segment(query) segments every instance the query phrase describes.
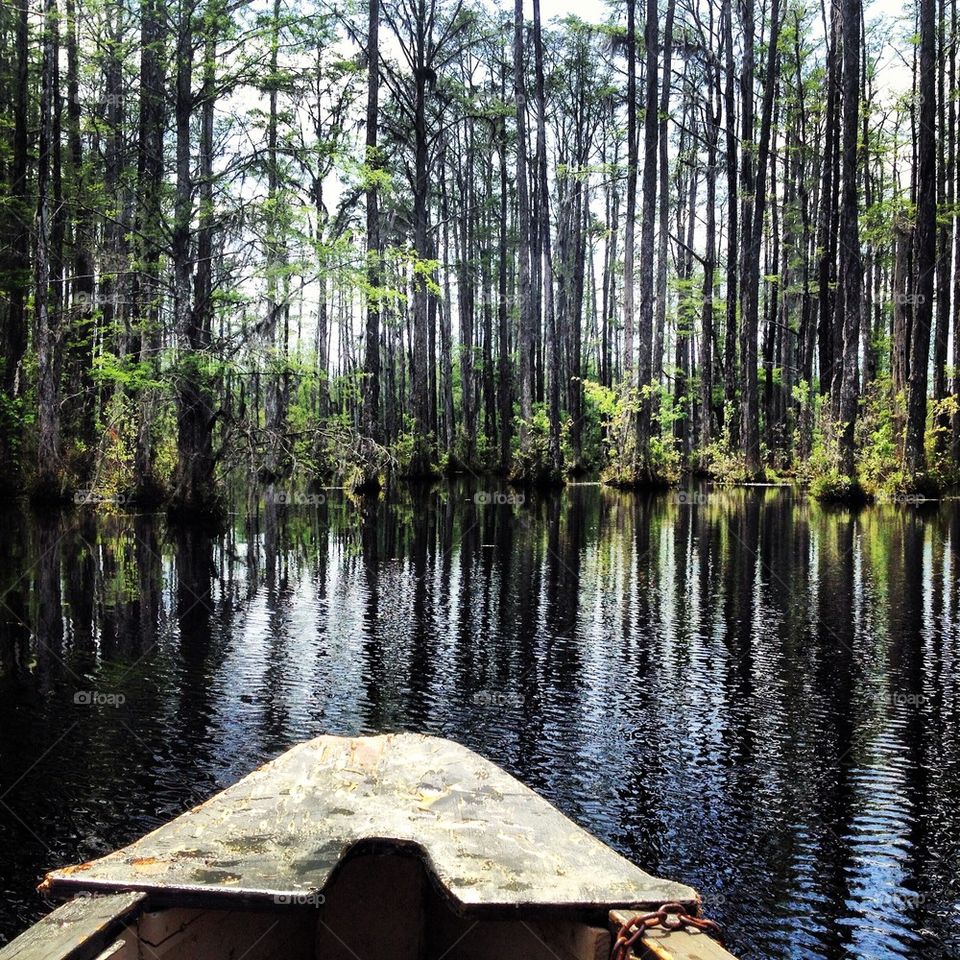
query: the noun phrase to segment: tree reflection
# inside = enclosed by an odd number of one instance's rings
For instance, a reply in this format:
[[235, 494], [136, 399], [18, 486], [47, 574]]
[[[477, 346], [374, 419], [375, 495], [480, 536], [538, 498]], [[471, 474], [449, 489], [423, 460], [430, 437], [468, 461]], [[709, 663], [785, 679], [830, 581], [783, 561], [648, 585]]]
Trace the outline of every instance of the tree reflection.
[[[110, 842], [142, 833], [299, 739], [326, 732], [415, 729], [459, 739], [500, 763], [643, 866], [702, 888], [710, 914], [728, 922], [740, 953], [762, 956], [919, 955], [919, 929], [933, 931], [949, 956], [960, 866], [960, 675], [960, 509], [950, 504], [930, 513], [887, 505], [860, 512], [828, 509], [779, 491], [707, 489], [696, 496], [638, 496], [584, 485], [504, 503], [476, 495], [476, 483], [355, 501], [335, 495], [308, 506], [253, 500], [226, 532], [169, 524], [162, 516], [78, 513], [57, 517], [10, 516], [0, 555], [0, 794], [53, 745], [56, 749], [16, 789], [16, 816], [31, 808], [65, 838], [61, 859], [83, 859]], [[0, 873], [21, 913], [33, 907], [32, 886], [50, 855], [0, 806]], [[86, 689], [125, 694], [123, 709], [75, 704], [74, 693]], [[736, 905], [751, 902], [748, 923]]]

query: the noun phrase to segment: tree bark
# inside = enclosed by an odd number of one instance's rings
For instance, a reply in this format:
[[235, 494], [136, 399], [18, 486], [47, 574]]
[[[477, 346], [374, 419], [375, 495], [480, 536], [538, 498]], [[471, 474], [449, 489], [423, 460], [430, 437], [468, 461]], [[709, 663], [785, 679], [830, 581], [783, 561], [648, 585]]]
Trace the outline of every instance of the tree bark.
[[670, 206], [668, 124], [672, 79], [672, 45], [676, 0], [668, 0], [663, 39], [662, 76], [658, 115], [658, 152], [659, 196], [654, 335], [652, 362], [653, 375], [659, 380], [662, 372], [667, 302], [669, 210]]
[[546, 109], [544, 86], [543, 51], [539, 0], [533, 0], [533, 17], [537, 110], [537, 170], [539, 187], [538, 228], [541, 257], [541, 272], [543, 313], [547, 329], [547, 364], [549, 407], [549, 466], [550, 479], [555, 480], [559, 478], [562, 468], [560, 442], [560, 354], [556, 312], [554, 302], [554, 284], [550, 221], [550, 203], [547, 171], [545, 115]]
[[378, 186], [376, 175], [382, 167], [378, 150], [379, 74], [379, 0], [369, 0], [367, 50], [368, 73], [365, 142], [365, 159], [369, 176], [366, 194], [366, 227], [367, 283], [362, 422], [364, 434], [377, 442], [381, 439], [379, 416], [380, 394], [380, 289], [383, 285], [381, 261]]
[[414, 422], [414, 448], [409, 471], [414, 478], [427, 476], [430, 471], [430, 457], [431, 407], [429, 374], [430, 338], [430, 298], [424, 262], [430, 259], [428, 196], [429, 190], [428, 151], [426, 116], [426, 89], [428, 73], [423, 58], [422, 44], [417, 47], [418, 60], [415, 72], [414, 132], [415, 146], [414, 217], [414, 249], [419, 262], [414, 274], [412, 381], [412, 407]]
[[737, 122], [735, 91], [735, 79], [737, 67], [734, 57], [733, 36], [732, 0], [723, 0], [722, 13], [725, 70], [724, 91], [724, 105], [726, 114], [725, 161], [727, 204], [727, 242], [724, 367], [725, 427], [731, 447], [736, 448], [739, 443], [739, 417], [735, 407], [736, 402], [739, 280], [738, 269], [740, 234], [738, 195], [738, 180], [739, 176]]
[[67, 134], [70, 190], [70, 201], [67, 215], [72, 226], [72, 282], [70, 286], [70, 328], [66, 361], [70, 394], [75, 398], [69, 415], [69, 433], [88, 448], [94, 447], [95, 390], [92, 376], [94, 359], [94, 299], [95, 291], [92, 246], [92, 228], [89, 211], [91, 204], [87, 192], [81, 131], [82, 124], [79, 91], [79, 57], [75, 0], [66, 0], [67, 47]]
[[[173, 501], [175, 509], [186, 514], [205, 513], [215, 506], [214, 463], [212, 444], [213, 415], [208, 366], [209, 361], [211, 290], [210, 276], [211, 258], [213, 100], [210, 72], [215, 69], [215, 49], [211, 55], [209, 36], [205, 40], [206, 60], [204, 86], [209, 95], [204, 97], [201, 124], [199, 176], [207, 184], [201, 193], [201, 224], [197, 238], [197, 279], [192, 291], [193, 271], [190, 253], [192, 204], [194, 184], [191, 168], [191, 121], [195, 104], [192, 91], [193, 45], [192, 5], [185, 4], [178, 19], [175, 70], [174, 114], [176, 138], [176, 181], [173, 238], [174, 308], [179, 354], [177, 393], [178, 458]], [[205, 29], [212, 32], [216, 18], [210, 17]]]
[[[950, 206], [953, 211], [951, 223], [954, 262], [951, 307], [952, 353], [953, 376], [952, 391], [957, 405], [952, 420], [952, 458], [955, 463], [960, 463], [960, 218], [953, 204], [957, 196], [957, 188], [954, 178], [960, 170], [960, 159], [957, 140], [958, 130], [956, 97], [949, 97], [948, 132], [951, 173], [948, 181], [951, 185]], [[957, 66], [958, 44], [960, 40], [960, 23], [958, 19], [957, 0], [951, 0], [951, 42], [949, 62], [949, 89], [954, 92], [957, 88]]]
[[531, 280], [531, 216], [527, 166], [528, 148], [524, 51], [524, 21], [522, 0], [515, 0], [513, 57], [514, 69], [514, 95], [517, 115], [516, 180], [519, 214], [519, 260], [518, 269], [520, 326], [519, 331], [520, 422], [519, 438], [521, 455], [526, 457], [530, 450], [530, 426], [533, 416], [533, 385], [532, 352], [533, 304]]
[[[17, 0], [15, 18], [14, 118], [13, 147], [10, 171], [10, 186], [12, 241], [6, 249], [10, 264], [4, 272], [8, 302], [2, 352], [3, 390], [8, 397], [16, 397], [23, 391], [20, 382], [21, 362], [27, 346], [26, 298], [30, 285], [30, 222], [33, 215], [29, 208], [28, 161], [29, 28], [29, 0]], [[4, 436], [3, 443], [5, 448], [13, 438]], [[14, 465], [3, 456], [8, 469]]]
[[[282, 335], [278, 344], [278, 328], [286, 325], [288, 306], [284, 293], [282, 276], [286, 257], [283, 234], [285, 227], [282, 211], [285, 201], [280, 195], [278, 137], [278, 52], [280, 41], [280, 0], [274, 0], [271, 19], [268, 102], [267, 143], [266, 157], [267, 169], [266, 305], [266, 313], [262, 337], [266, 355], [265, 423], [266, 433], [266, 453], [262, 479], [271, 484], [286, 473], [285, 439], [286, 425], [285, 381], [287, 374], [286, 337]], [[214, 92], [205, 85], [204, 108]], [[204, 259], [199, 257], [198, 272], [205, 270]], [[202, 180], [202, 190], [207, 184]]]
[[860, 81], [860, 34], [861, 0], [843, 0], [842, 19], [843, 92], [842, 175], [843, 180], [840, 219], [839, 267], [841, 294], [837, 299], [837, 309], [843, 312], [836, 320], [843, 332], [842, 371], [840, 380], [839, 417], [839, 437], [840, 469], [843, 476], [852, 477], [854, 472], [854, 438], [858, 396], [859, 343], [863, 290], [863, 274], [860, 247], [858, 209], [858, 156]]
[[705, 174], [706, 206], [705, 249], [703, 265], [702, 310], [700, 356], [700, 402], [699, 445], [702, 453], [712, 442], [713, 345], [714, 331], [713, 327], [715, 274], [716, 268], [716, 195], [717, 159], [721, 117], [721, 89], [718, 69], [713, 65], [710, 69], [711, 79], [708, 88], [708, 97], [705, 107], [705, 129], [707, 152], [707, 164]]
[[59, 54], [57, 38], [57, 0], [45, 0], [39, 114], [39, 131], [37, 169], [37, 208], [35, 234], [35, 301], [38, 377], [38, 437], [36, 494], [42, 499], [58, 499], [62, 494], [60, 451], [60, 389], [61, 303], [55, 291], [53, 271], [54, 244], [53, 201], [51, 184], [54, 161], [54, 108], [57, 58]]
[[641, 266], [640, 289], [638, 377], [638, 385], [641, 391], [637, 424], [637, 441], [640, 477], [645, 480], [652, 480], [654, 468], [651, 457], [651, 445], [653, 404], [651, 390], [659, 385], [659, 377], [654, 381], [653, 361], [654, 283], [654, 245], [656, 225], [658, 121], [657, 116], [658, 94], [657, 50], [658, 46], [658, 13], [657, 0], [647, 0], [645, 32], [644, 165], [643, 169], [640, 256]]
[[[500, 458], [500, 468], [505, 473], [509, 471], [513, 428], [513, 399], [512, 366], [510, 348], [507, 278], [508, 268], [508, 244], [507, 240], [508, 222], [508, 146], [506, 117], [501, 117], [498, 126], [498, 144], [500, 182], [498, 252], [498, 388]], [[505, 100], [506, 68], [504, 63], [501, 76], [501, 98]]]
[[634, 385], [635, 355], [634, 339], [635, 317], [635, 230], [638, 169], [638, 157], [636, 63], [636, 0], [627, 0], [627, 172], [624, 241], [623, 294], [623, 372], [625, 384], [628, 388]]
[[920, 104], [917, 149], [918, 154], [916, 223], [914, 234], [915, 266], [915, 303], [910, 345], [910, 363], [905, 444], [905, 467], [912, 479], [917, 480], [927, 468], [924, 444], [927, 408], [928, 368], [936, 260], [936, 34], [934, 0], [919, 0], [920, 23], [919, 74]]
[[[165, 76], [162, 53], [166, 37], [158, 0], [145, 0], [142, 7], [141, 36], [141, 86], [138, 124], [137, 191], [136, 229], [138, 249], [139, 273], [137, 279], [141, 311], [139, 360], [150, 372], [158, 369], [161, 338], [160, 313], [162, 294], [160, 278], [162, 249], [163, 213], [163, 142], [166, 117]], [[159, 491], [154, 468], [153, 424], [156, 405], [155, 390], [146, 387], [139, 399], [139, 420], [135, 457], [136, 499], [154, 501]], [[119, 249], [112, 253], [119, 260]]]
[[[748, 197], [753, 201], [744, 210], [744, 254], [742, 274], [743, 313], [742, 322], [742, 438], [748, 475], [759, 476], [762, 471], [760, 446], [758, 379], [758, 346], [760, 262], [767, 194], [766, 189], [774, 99], [777, 83], [778, 46], [780, 29], [780, 0], [771, 0], [770, 27], [756, 171], [745, 155], [744, 164], [746, 171], [744, 186], [751, 188]], [[753, 135], [752, 83], [745, 79], [744, 136]], [[746, 0], [745, 50], [749, 48], [752, 63], [753, 30], [753, 0]], [[748, 69], [745, 62], [744, 75], [746, 79]]]

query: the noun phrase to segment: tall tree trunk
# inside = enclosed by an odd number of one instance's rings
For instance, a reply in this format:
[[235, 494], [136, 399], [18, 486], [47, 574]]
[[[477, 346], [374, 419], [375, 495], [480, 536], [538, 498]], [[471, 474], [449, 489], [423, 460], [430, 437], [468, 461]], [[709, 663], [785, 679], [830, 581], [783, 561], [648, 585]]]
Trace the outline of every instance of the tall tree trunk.
[[[590, 207], [590, 187], [588, 177], [582, 182], [578, 179], [574, 187], [575, 195], [572, 216], [574, 228], [571, 256], [572, 260], [572, 290], [568, 322], [569, 351], [569, 365], [567, 373], [567, 405], [570, 421], [569, 439], [571, 452], [571, 462], [567, 468], [578, 473], [582, 470], [583, 387], [582, 352], [582, 333], [587, 262]], [[589, 150], [582, 144], [578, 162], [581, 168], [587, 167]], [[592, 312], [594, 326], [596, 317], [594, 308]], [[591, 281], [594, 275], [591, 259]]]
[[[446, 449], [453, 450], [456, 439], [456, 428], [453, 389], [452, 335], [452, 303], [449, 270], [445, 270], [443, 277], [443, 302], [440, 313], [440, 370], [442, 385], [440, 411], [442, 415], [443, 429], [441, 433]], [[443, 222], [441, 235], [443, 262], [450, 263], [450, 249], [449, 236], [451, 219], [448, 193], [445, 179], [440, 185]]]
[[838, 410], [840, 423], [839, 432], [840, 469], [845, 476], [852, 477], [854, 470], [854, 438], [858, 393], [858, 352], [860, 331], [863, 276], [860, 248], [858, 212], [858, 155], [860, 83], [860, 34], [861, 0], [842, 0], [843, 111], [842, 168], [843, 181], [840, 220], [839, 268], [841, 293], [836, 300], [841, 313], [836, 322], [842, 326], [843, 336], [842, 369]]
[[669, 158], [668, 125], [670, 98], [672, 86], [672, 43], [676, 0], [668, 0], [663, 40], [662, 76], [658, 115], [658, 153], [659, 194], [654, 335], [652, 366], [653, 374], [659, 381], [662, 371], [667, 302], [669, 211], [670, 202], [669, 185]]
[[732, 0], [723, 0], [722, 13], [722, 26], [724, 41], [724, 106], [726, 114], [725, 139], [727, 245], [724, 366], [725, 427], [732, 448], [737, 448], [739, 441], [739, 417], [735, 408], [737, 378], [738, 304], [738, 264], [740, 237], [738, 194], [738, 181], [739, 175], [737, 121], [735, 94], [735, 81], [737, 66], [734, 56], [733, 35]]
[[916, 276], [915, 285], [915, 304], [910, 345], [910, 362], [905, 449], [905, 465], [909, 475], [916, 480], [926, 469], [924, 442], [927, 408], [928, 367], [936, 262], [936, 19], [935, 0], [919, 0], [920, 23], [919, 76], [920, 109], [919, 114], [916, 223], [914, 238]]
[[56, 0], [46, 0], [44, 10], [37, 171], [37, 194], [38, 200], [35, 235], [35, 301], [38, 377], [38, 449], [36, 495], [42, 499], [58, 499], [62, 494], [60, 451], [60, 385], [61, 305], [54, 281], [54, 217], [51, 181], [54, 171], [54, 126], [56, 62], [58, 56]]
[[362, 425], [364, 434], [375, 441], [380, 439], [379, 409], [380, 393], [380, 289], [383, 283], [380, 259], [380, 235], [377, 173], [382, 167], [378, 150], [379, 78], [379, 50], [378, 33], [380, 12], [378, 0], [369, 0], [367, 51], [368, 73], [365, 142], [368, 183], [366, 195], [367, 284]]
[[[278, 137], [278, 54], [280, 42], [280, 0], [274, 0], [271, 21], [267, 137], [267, 200], [268, 206], [266, 248], [266, 315], [262, 338], [266, 353], [265, 425], [266, 431], [266, 453], [264, 465], [264, 479], [271, 484], [287, 471], [285, 448], [286, 426], [285, 381], [287, 374], [286, 338], [282, 334], [278, 344], [278, 330], [282, 322], [285, 329], [288, 306], [282, 278], [286, 259], [284, 232], [286, 228], [283, 210], [285, 202], [280, 195]], [[203, 268], [202, 258], [198, 264], [198, 270]], [[212, 96], [212, 90], [205, 96]]]
[[[937, 243], [936, 292], [936, 322], [934, 338], [933, 375], [933, 399], [942, 402], [948, 395], [947, 365], [950, 324], [950, 300], [952, 257], [952, 232], [950, 218], [941, 215], [938, 219]], [[953, 171], [947, 155], [946, 63], [947, 43], [946, 0], [938, 0], [937, 113], [940, 134], [937, 144], [937, 201], [939, 210], [952, 210], [952, 189]], [[950, 425], [950, 415], [940, 408], [937, 414], [935, 441], [937, 450], [941, 452], [946, 448]], [[948, 196], [948, 179], [951, 185]]]
[[88, 448], [94, 447], [95, 390], [92, 377], [94, 361], [94, 295], [95, 291], [92, 250], [92, 233], [84, 167], [81, 129], [82, 125], [79, 91], [79, 57], [75, 0], [66, 0], [67, 47], [67, 130], [70, 191], [69, 218], [73, 231], [73, 247], [69, 344], [67, 357], [69, 390], [75, 399], [69, 419], [70, 434]]
[[[678, 284], [681, 289], [675, 324], [675, 349], [674, 412], [675, 418], [673, 432], [684, 467], [688, 464], [694, 425], [695, 406], [691, 404], [689, 392], [692, 375], [692, 355], [695, 336], [692, 305], [693, 301], [692, 288], [694, 265], [694, 249], [699, 181], [699, 171], [691, 163], [688, 167], [686, 187], [687, 205], [684, 223], [678, 204], [677, 227], [679, 236], [685, 227], [686, 233], [677, 274]], [[677, 176], [678, 201], [683, 194], [683, 179]], [[685, 137], [681, 141], [680, 153], [684, 153], [686, 146]], [[692, 116], [692, 110], [687, 110], [688, 118]]]
[[894, 236], [893, 297], [893, 315], [891, 335], [891, 376], [894, 395], [906, 391], [910, 368], [910, 345], [914, 311], [910, 293], [913, 283], [913, 270], [914, 226], [899, 212], [895, 217], [893, 227]]
[[[879, 305], [874, 302], [874, 280], [877, 270], [877, 243], [871, 242], [866, 245], [866, 254], [863, 271], [864, 275], [864, 292], [863, 311], [860, 322], [861, 328], [861, 346], [863, 358], [861, 389], [865, 390], [877, 377], [877, 354], [872, 323], [872, 316]], [[868, 69], [864, 66], [861, 70], [861, 96], [863, 104], [861, 115], [861, 133], [863, 148], [863, 205], [865, 211], [872, 211], [876, 198], [874, 190], [874, 179], [870, 166], [870, 145], [871, 141], [870, 120], [873, 98]], [[860, 44], [865, 64], [866, 50], [865, 21], [861, 2], [860, 17]]]
[[824, 153], [821, 161], [820, 206], [817, 245], [819, 252], [817, 313], [818, 317], [819, 389], [820, 395], [826, 395], [832, 388], [834, 373], [833, 331], [834, 327], [834, 274], [837, 250], [834, 229], [836, 214], [834, 200], [836, 192], [837, 167], [839, 152], [837, 140], [840, 92], [840, 42], [837, 25], [839, 5], [831, 6], [830, 23], [823, 26], [829, 32], [826, 60], [827, 103], [824, 138]]
[[[200, 212], [201, 224], [197, 238], [197, 278], [192, 291], [191, 222], [194, 183], [191, 168], [191, 122], [194, 106], [192, 87], [193, 65], [193, 5], [191, 0], [184, 0], [178, 15], [176, 44], [174, 113], [176, 136], [176, 180], [173, 237], [174, 309], [179, 353], [177, 396], [178, 458], [173, 501], [176, 509], [187, 514], [206, 512], [215, 505], [214, 464], [212, 445], [213, 414], [208, 367], [210, 339], [209, 316], [211, 305], [210, 269], [211, 257], [213, 101], [210, 74], [216, 67], [215, 52], [211, 53], [209, 39], [205, 46], [204, 92], [199, 155], [199, 176], [206, 185], [201, 192]], [[209, 17], [206, 24], [207, 31], [215, 30], [216, 17]]]
[[[513, 391], [510, 348], [507, 280], [508, 264], [508, 246], [507, 242], [508, 218], [508, 165], [507, 158], [508, 146], [506, 117], [501, 117], [498, 126], [498, 144], [500, 183], [498, 253], [498, 402], [500, 422], [499, 430], [500, 448], [500, 468], [505, 473], [509, 471], [513, 422]], [[504, 63], [501, 76], [501, 98], [505, 100], [505, 81], [506, 67]]]
[[494, 351], [493, 344], [493, 257], [491, 245], [494, 218], [492, 214], [495, 140], [492, 129], [484, 160], [484, 211], [481, 234], [484, 241], [481, 255], [482, 283], [482, 357], [483, 371], [482, 384], [485, 433], [489, 449], [497, 449], [499, 441], [497, 415], [496, 377], [493, 356]]
[[698, 441], [701, 451], [705, 451], [712, 441], [713, 344], [713, 325], [716, 258], [716, 195], [717, 159], [721, 114], [721, 94], [718, 70], [714, 67], [710, 69], [713, 75], [705, 110], [705, 129], [707, 149], [707, 164], [705, 174], [706, 202], [705, 251], [703, 263], [702, 307], [700, 357], [700, 429]]
[[[21, 363], [27, 344], [26, 299], [30, 285], [30, 222], [34, 214], [29, 208], [28, 167], [28, 128], [30, 121], [28, 113], [29, 77], [29, 0], [17, 0], [15, 18], [14, 122], [13, 147], [10, 170], [11, 243], [3, 248], [9, 264], [3, 272], [8, 302], [0, 357], [3, 373], [2, 388], [5, 395], [12, 398], [23, 393], [20, 381]], [[7, 435], [9, 425], [4, 425], [0, 434], [0, 453], [6, 471], [15, 466], [8, 457], [10, 442], [15, 438]]]
[[543, 52], [539, 0], [533, 0], [533, 17], [537, 110], [537, 166], [539, 189], [539, 219], [538, 228], [541, 256], [541, 272], [543, 312], [547, 329], [547, 367], [549, 398], [549, 465], [550, 479], [558, 479], [562, 469], [560, 442], [560, 354], [556, 312], [554, 302], [554, 285], [550, 222], [550, 207], [547, 171], [545, 116], [546, 106], [544, 87]]
[[756, 135], [754, 98], [755, 50], [755, 0], [744, 0], [740, 9], [742, 32], [741, 125], [742, 153], [739, 188], [742, 239], [739, 251], [740, 326], [738, 339], [740, 360], [740, 432], [749, 473], [756, 474], [759, 469], [759, 430], [757, 408], [757, 324], [756, 307], [751, 314], [751, 304], [756, 302], [759, 291], [759, 271], [760, 239], [754, 237], [756, 187], [755, 183]]
[[[164, 59], [163, 52], [165, 33], [158, 0], [145, 0], [141, 9], [141, 82], [138, 131], [136, 236], [138, 247], [139, 273], [137, 279], [141, 307], [139, 360], [145, 369], [155, 372], [159, 367], [159, 353], [161, 341], [160, 310], [162, 295], [160, 280], [162, 245], [163, 143], [166, 107]], [[135, 498], [141, 501], [155, 502], [159, 495], [159, 485], [155, 475], [153, 428], [156, 405], [155, 391], [148, 387], [143, 390], [139, 399], [139, 417], [135, 461]], [[119, 260], [119, 250], [113, 250], [113, 255]]]
[[[958, 193], [955, 177], [960, 171], [960, 159], [957, 140], [958, 132], [956, 95], [949, 98], [949, 128], [948, 133], [951, 173], [949, 178], [950, 190], [951, 228], [953, 240], [953, 291], [951, 303], [952, 353], [953, 377], [952, 390], [957, 405], [952, 418], [952, 458], [955, 464], [960, 462], [960, 217], [954, 205]], [[960, 23], [958, 17], [957, 0], [951, 0], [951, 42], [949, 62], [949, 90], [957, 90], [957, 59], [960, 40]]]
[[[425, 272], [422, 268], [414, 274], [412, 378], [412, 408], [414, 420], [414, 449], [409, 472], [415, 478], [429, 475], [431, 452], [430, 436], [432, 419], [429, 360], [430, 354], [430, 293]], [[428, 195], [429, 191], [428, 148], [426, 118], [426, 88], [428, 72], [423, 60], [422, 44], [418, 49], [420, 59], [415, 70], [414, 136], [415, 140], [414, 225], [414, 244], [417, 257], [422, 262], [430, 259]]]
[[470, 168], [472, 161], [472, 145], [468, 141], [463, 152], [467, 169], [458, 173], [460, 200], [466, 210], [466, 214], [454, 220], [454, 232], [458, 248], [458, 296], [460, 335], [460, 366], [463, 428], [463, 453], [465, 464], [472, 469], [475, 465], [477, 408], [475, 403], [474, 350], [476, 307], [475, 293], [476, 289], [475, 270], [472, 258], [473, 235], [475, 231], [473, 220], [477, 215], [473, 184], [473, 172]]
[[645, 481], [653, 479], [653, 467], [651, 456], [652, 413], [653, 409], [651, 390], [659, 385], [659, 372], [654, 382], [653, 360], [654, 282], [654, 245], [656, 225], [658, 121], [657, 115], [658, 95], [657, 51], [658, 47], [658, 13], [657, 0], [647, 0], [645, 31], [644, 163], [642, 189], [640, 261], [641, 265], [640, 290], [638, 378], [641, 394], [637, 424], [637, 440], [640, 475]]
[[636, 65], [636, 0], [627, 0], [627, 170], [625, 224], [624, 232], [623, 301], [623, 370], [625, 382], [628, 388], [634, 384], [635, 272], [635, 230], [638, 169], [638, 155]]
[[[747, 175], [743, 185], [751, 188], [748, 196], [752, 200], [744, 216], [744, 256], [741, 283], [743, 297], [742, 360], [741, 364], [743, 385], [742, 421], [742, 437], [748, 473], [756, 477], [761, 474], [758, 380], [758, 347], [760, 262], [767, 194], [766, 188], [771, 136], [773, 108], [777, 84], [778, 45], [781, 21], [780, 0], [772, 0], [770, 15], [770, 34], [767, 50], [767, 61], [756, 169], [744, 158]], [[747, 68], [745, 63], [744, 136], [753, 135], [752, 81], [747, 80]], [[753, 0], [747, 0], [744, 44], [749, 50], [752, 64], [753, 28]]]
[[531, 281], [531, 240], [532, 236], [527, 159], [529, 154], [527, 132], [524, 51], [524, 21], [522, 0], [515, 0], [513, 57], [514, 71], [514, 93], [517, 115], [517, 143], [516, 184], [519, 212], [519, 259], [518, 270], [520, 323], [519, 328], [520, 425], [519, 435], [521, 456], [526, 458], [530, 451], [530, 425], [533, 415], [533, 380], [532, 357], [533, 301]]
[[[604, 276], [602, 317], [603, 325], [601, 356], [601, 383], [607, 387], [612, 387], [616, 379], [614, 353], [616, 338], [617, 303], [616, 284], [618, 253], [620, 196], [615, 178], [611, 178], [607, 192], [607, 202], [608, 212], [606, 238], [604, 249]], [[615, 169], [619, 158], [619, 143], [615, 141], [613, 152], [613, 165]]]

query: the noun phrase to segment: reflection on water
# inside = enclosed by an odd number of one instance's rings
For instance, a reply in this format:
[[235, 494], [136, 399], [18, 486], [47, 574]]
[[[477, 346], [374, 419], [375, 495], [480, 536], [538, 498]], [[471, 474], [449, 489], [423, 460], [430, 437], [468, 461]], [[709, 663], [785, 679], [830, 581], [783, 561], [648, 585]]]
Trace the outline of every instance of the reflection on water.
[[471, 490], [455, 487], [362, 509], [339, 494], [312, 506], [259, 506], [236, 513], [226, 534], [174, 528], [153, 516], [31, 518], [20, 511], [4, 515], [0, 567], [0, 941], [45, 910], [32, 889], [47, 868], [100, 855], [160, 824], [288, 746], [313, 735], [409, 729], [453, 737], [502, 765], [647, 870], [695, 885], [742, 958], [960, 957], [960, 551], [960, 509], [956, 503], [929, 510], [878, 506], [857, 514], [826, 509], [781, 491], [725, 491], [645, 499], [585, 486], [526, 503], [478, 503]]

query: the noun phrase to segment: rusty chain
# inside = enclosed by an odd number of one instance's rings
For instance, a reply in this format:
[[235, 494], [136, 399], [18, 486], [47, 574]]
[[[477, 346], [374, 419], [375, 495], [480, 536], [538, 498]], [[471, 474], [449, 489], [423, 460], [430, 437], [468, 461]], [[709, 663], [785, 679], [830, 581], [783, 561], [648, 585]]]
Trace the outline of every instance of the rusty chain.
[[622, 924], [611, 953], [611, 960], [626, 960], [630, 957], [633, 947], [649, 928], [658, 927], [668, 930], [683, 930], [691, 927], [708, 934], [723, 943], [723, 930], [715, 921], [689, 914], [684, 906], [677, 902], [669, 902], [661, 905], [658, 910], [645, 914], [637, 915]]

